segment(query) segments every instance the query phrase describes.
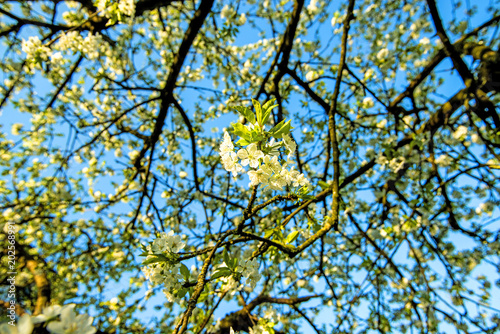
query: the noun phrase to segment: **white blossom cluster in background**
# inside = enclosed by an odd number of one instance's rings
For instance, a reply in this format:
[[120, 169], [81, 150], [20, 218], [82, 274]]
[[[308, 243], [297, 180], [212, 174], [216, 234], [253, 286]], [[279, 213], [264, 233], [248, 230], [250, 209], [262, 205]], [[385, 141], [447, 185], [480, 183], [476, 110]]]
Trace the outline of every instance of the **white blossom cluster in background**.
[[254, 259], [247, 261], [242, 273], [243, 277], [247, 278], [246, 279], [246, 283], [253, 289], [254, 289], [261, 278], [261, 274], [259, 272], [259, 265], [258, 261], [254, 257]]
[[91, 60], [99, 58], [99, 54], [105, 53], [108, 49], [107, 44], [103, 40], [101, 34], [88, 34], [84, 39], [78, 32], [74, 31], [64, 32], [59, 36], [58, 42], [54, 46], [55, 50], [64, 51], [81, 52], [86, 58]]
[[54, 44], [51, 48], [46, 45], [36, 36], [32, 36], [27, 40], [23, 40], [22, 45], [22, 51], [26, 53], [26, 59], [28, 63], [31, 74], [35, 68], [39, 68], [45, 62], [50, 62], [51, 66], [56, 68], [52, 70], [58, 72], [61, 66], [66, 61], [62, 54], [65, 52], [79, 52], [86, 58], [90, 60], [98, 59], [99, 55], [105, 53], [108, 48], [107, 43], [104, 43], [100, 34], [93, 35], [90, 32], [84, 39], [78, 31], [62, 32], [58, 38], [58, 42]]
[[74, 310], [75, 304], [68, 304], [64, 306], [56, 305], [45, 307], [41, 315], [31, 317], [27, 314], [25, 314], [19, 318], [15, 326], [5, 323], [0, 324], [0, 333], [11, 334], [32, 334], [35, 325], [43, 323], [46, 323], [45, 327], [49, 333], [58, 334], [67, 334], [71, 333], [86, 334], [93, 334], [97, 332], [96, 328], [92, 326], [93, 318], [85, 314], [77, 314]]
[[38, 36], [30, 36], [28, 40], [23, 40], [22, 45], [22, 51], [27, 54], [27, 59], [32, 59], [34, 60], [47, 61], [52, 54], [52, 52], [50, 48], [44, 45]]
[[[247, 172], [250, 179], [249, 187], [262, 184], [270, 190], [282, 190], [284, 186], [288, 186], [292, 185], [295, 187], [306, 186], [310, 183], [305, 176], [294, 168], [290, 159], [295, 153], [296, 145], [289, 135], [283, 134], [282, 141], [275, 144], [273, 139], [265, 146], [273, 149], [266, 156], [258, 147], [256, 143], [252, 143], [241, 149], [235, 152], [233, 143], [229, 133], [225, 130], [223, 141], [220, 146], [219, 153], [225, 170], [231, 172], [234, 177], [239, 173], [246, 172], [243, 167], [248, 166], [251, 168]], [[287, 154], [287, 161], [282, 165], [279, 160], [279, 148], [285, 147]], [[249, 128], [254, 128], [250, 124]]]
[[112, 18], [113, 16], [118, 14], [119, 16], [123, 15], [128, 16], [134, 16], [135, 12], [135, 5], [134, 0], [121, 0], [117, 1], [109, 0], [98, 0], [94, 2], [98, 10], [100, 15], [105, 17]]
[[[231, 268], [232, 269], [228, 268], [227, 262], [223, 263], [216, 268], [216, 272], [219, 270], [224, 271], [224, 270], [228, 271], [226, 274], [218, 278], [223, 284], [223, 290], [233, 295], [237, 292], [245, 288], [246, 285], [248, 291], [255, 289], [256, 285], [260, 280], [262, 276], [259, 272], [259, 268], [260, 266], [256, 258], [251, 260], [247, 260], [241, 265], [236, 265]], [[245, 278], [245, 284], [239, 283], [241, 278]], [[236, 261], [242, 263], [244, 261]], [[246, 254], [249, 256], [251, 254]]]
[[[169, 233], [161, 233], [159, 238], [155, 239], [151, 244], [146, 247], [149, 254], [146, 258], [145, 263], [149, 261], [157, 259], [158, 261], [145, 265], [142, 269], [147, 279], [149, 279], [153, 286], [164, 284], [164, 289], [163, 291], [169, 301], [174, 302], [178, 300], [176, 294], [179, 289], [181, 289], [181, 281], [183, 277], [180, 272], [181, 268], [181, 264], [176, 261], [175, 254], [185, 247], [185, 242], [181, 241], [181, 237], [178, 235], [174, 236], [174, 232], [170, 231]], [[163, 257], [164, 260], [162, 262], [158, 256]]]
[[[37, 36], [30, 36], [28, 40], [22, 40], [22, 51], [26, 53], [26, 58], [30, 66], [31, 72], [38, 64], [38, 69], [43, 62], [50, 62], [52, 66], [56, 66], [56, 69], [60, 67], [60, 63], [64, 63], [64, 58], [61, 52], [70, 51], [74, 53], [79, 52], [86, 58], [90, 60], [95, 60], [102, 54], [113, 56], [108, 44], [104, 42], [101, 35], [89, 33], [86, 37], [82, 37], [78, 31], [63, 32], [57, 37], [58, 41], [51, 47], [49, 47], [51, 43], [44, 44]], [[121, 0], [117, 1], [105, 0], [98, 0], [95, 4], [99, 11], [100, 15], [110, 18], [110, 23], [119, 22], [125, 17], [133, 17], [135, 10], [135, 5], [134, 0]]]

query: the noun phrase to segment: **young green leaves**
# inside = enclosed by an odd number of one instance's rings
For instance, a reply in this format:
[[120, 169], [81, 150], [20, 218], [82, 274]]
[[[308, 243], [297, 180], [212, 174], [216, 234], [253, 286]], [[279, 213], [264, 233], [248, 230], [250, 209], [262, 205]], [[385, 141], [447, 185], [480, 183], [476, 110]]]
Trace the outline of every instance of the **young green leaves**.
[[228, 277], [236, 273], [237, 273], [238, 259], [238, 258], [230, 256], [229, 252], [225, 248], [223, 255], [223, 260], [226, 265], [226, 267], [221, 267], [217, 268], [213, 274], [212, 273], [211, 279], [216, 279], [222, 277]]
[[272, 109], [279, 105], [275, 104], [271, 104], [274, 103], [275, 99], [272, 99], [268, 101], [261, 107], [260, 103], [257, 101], [252, 99], [252, 102], [256, 111], [257, 117], [257, 121], [260, 127], [262, 128], [267, 122], [271, 113]]
[[266, 141], [271, 137], [278, 139], [282, 138], [283, 135], [289, 134], [292, 129], [291, 124], [291, 120], [288, 121], [284, 120], [275, 126], [269, 131], [265, 131], [264, 128], [268, 121], [273, 109], [279, 105], [273, 104], [276, 99], [271, 99], [262, 105], [256, 100], [252, 99], [252, 101], [255, 112], [250, 108], [242, 106], [231, 107], [239, 112], [247, 121], [251, 125], [247, 126], [240, 123], [233, 124], [233, 133], [241, 138], [237, 143], [240, 145], [247, 145], [253, 143]]
[[277, 139], [281, 138], [282, 136], [290, 133], [293, 128], [291, 126], [291, 120], [287, 121], [283, 120], [270, 130], [269, 132], [271, 136]]
[[242, 106], [236, 106], [232, 108], [238, 111], [249, 123], [254, 124], [256, 120], [255, 115], [250, 108], [249, 108]]

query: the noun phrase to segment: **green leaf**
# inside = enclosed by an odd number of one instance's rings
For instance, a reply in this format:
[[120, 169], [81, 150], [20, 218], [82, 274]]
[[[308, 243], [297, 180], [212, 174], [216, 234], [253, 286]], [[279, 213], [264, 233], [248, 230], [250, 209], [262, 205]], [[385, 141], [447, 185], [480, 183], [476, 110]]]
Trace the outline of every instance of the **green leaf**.
[[280, 228], [280, 230], [276, 230], [275, 235], [274, 233], [276, 240], [277, 240], [281, 242], [284, 240], [283, 234], [281, 230]]
[[168, 259], [164, 256], [162, 255], [152, 255], [151, 258], [145, 260], [142, 264], [145, 265], [157, 263], [162, 263], [167, 262]]
[[270, 108], [275, 108], [273, 107], [278, 105], [277, 104], [271, 107], [271, 106], [274, 102], [277, 99], [275, 98], [272, 99], [267, 101], [262, 107], [263, 110], [266, 111]]
[[198, 302], [202, 302], [206, 300], [209, 294], [208, 292], [202, 292], [199, 297], [198, 300]]
[[257, 119], [257, 123], [261, 126], [263, 125], [262, 122], [263, 116], [263, 112], [260, 103], [256, 100], [252, 99], [252, 101], [254, 108], [256, 112]]
[[291, 243], [298, 237], [299, 233], [299, 231], [293, 231], [295, 232], [291, 232], [286, 238], [285, 243], [289, 244], [290, 243]]
[[178, 298], [183, 298], [185, 296], [189, 289], [187, 288], [180, 288], [182, 289], [178, 290], [177, 294], [176, 294]]
[[189, 279], [190, 275], [190, 271], [185, 265], [181, 263], [180, 266], [180, 271], [186, 281]]
[[292, 128], [294, 127], [291, 127], [291, 120], [288, 121], [284, 123], [283, 124], [284, 121], [281, 122], [272, 129], [271, 130], [270, 132], [271, 136], [277, 139], [283, 138], [282, 137], [282, 135], [285, 134], [289, 134]]
[[233, 270], [235, 270], [237, 266], [238, 262], [238, 258], [235, 257], [231, 259], [231, 263], [229, 267]]
[[269, 117], [271, 113], [272, 109], [273, 109], [277, 106], [279, 105], [273, 105], [272, 107], [267, 110], [262, 113], [264, 113], [262, 121], [263, 126], [264, 125], [266, 124]]
[[212, 274], [211, 279], [216, 279], [222, 277], [226, 277], [231, 276], [232, 272], [228, 267], [223, 267], [221, 268], [217, 268], [217, 270]]
[[323, 181], [319, 181], [318, 184], [322, 189], [326, 189], [330, 187], [331, 186], [327, 183]]
[[234, 106], [232, 108], [238, 111], [245, 119], [252, 124], [255, 124], [256, 120], [255, 115], [251, 109], [243, 106]]
[[267, 230], [264, 235], [264, 238], [269, 239], [275, 232], [275, 230], [273, 229], [269, 230]]
[[265, 125], [267, 122], [272, 110], [273, 109], [279, 105], [277, 104], [272, 105], [276, 99], [272, 99], [268, 101], [262, 106], [262, 111], [263, 115], [261, 125]]
[[240, 123], [234, 123], [233, 126], [233, 132], [234, 134], [247, 140], [247, 141], [251, 141], [251, 136], [250, 132], [247, 127]]
[[278, 131], [284, 126], [286, 120], [287, 119], [283, 120], [273, 127], [269, 132], [271, 135], [277, 132]]
[[316, 197], [312, 195], [309, 195], [309, 188], [306, 186], [304, 186], [299, 189], [298, 190], [296, 193], [300, 199], [307, 200], [315, 199]]
[[300, 194], [298, 195], [300, 199], [305, 200], [313, 200], [317, 197], [313, 195], [304, 194]]
[[254, 128], [250, 133], [252, 143], [253, 142], [257, 142], [265, 140], [265, 136], [256, 128]]
[[227, 250], [228, 249], [224, 249], [223, 256], [223, 260], [225, 264], [229, 267], [230, 267], [229, 262], [230, 264], [230, 259], [229, 254]]
[[241, 138], [235, 143], [241, 146], [245, 146], [250, 144], [252, 142], [250, 142], [243, 138]]

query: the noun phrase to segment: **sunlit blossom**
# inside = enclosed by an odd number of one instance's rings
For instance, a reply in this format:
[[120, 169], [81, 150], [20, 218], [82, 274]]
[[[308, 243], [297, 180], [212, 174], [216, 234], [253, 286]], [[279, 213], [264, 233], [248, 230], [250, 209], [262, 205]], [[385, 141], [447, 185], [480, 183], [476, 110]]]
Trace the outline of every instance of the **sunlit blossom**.
[[256, 143], [251, 143], [253, 144], [248, 145], [246, 149], [240, 149], [237, 154], [240, 159], [242, 159], [241, 164], [243, 166], [249, 165], [253, 168], [257, 168], [259, 165], [259, 159], [263, 158], [264, 156], [263, 152], [258, 149]]
[[51, 333], [58, 334], [93, 334], [97, 331], [96, 328], [91, 326], [94, 318], [85, 314], [81, 314], [77, 315], [74, 310], [75, 304], [70, 304], [61, 311], [60, 317], [61, 321], [52, 321], [48, 323], [47, 328]]

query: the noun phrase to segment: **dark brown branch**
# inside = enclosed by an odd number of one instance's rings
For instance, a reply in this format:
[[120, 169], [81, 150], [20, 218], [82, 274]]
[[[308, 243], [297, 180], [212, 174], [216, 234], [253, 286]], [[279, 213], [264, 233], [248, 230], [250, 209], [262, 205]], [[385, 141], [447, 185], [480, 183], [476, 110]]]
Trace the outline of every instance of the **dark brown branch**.
[[257, 317], [250, 314], [250, 312], [263, 303], [268, 303], [288, 305], [292, 307], [296, 305], [310, 300], [311, 299], [321, 297], [321, 295], [315, 295], [303, 297], [287, 298], [273, 298], [262, 293], [254, 299], [240, 310], [229, 314], [221, 320], [220, 325], [219, 334], [228, 334], [231, 328], [236, 331], [249, 331], [249, 328], [253, 327], [253, 323], [257, 323], [258, 319]]
[[427, 2], [432, 19], [436, 29], [437, 34], [442, 42], [444, 47], [444, 51], [448, 57], [450, 57], [455, 67], [459, 73], [466, 86], [474, 89], [476, 85], [474, 79], [473, 75], [461, 57], [459, 53], [450, 41], [442, 24], [436, 5], [435, 0], [427, 0]]
[[199, 327], [197, 333], [197, 334], [201, 334], [206, 325], [207, 325], [215, 310], [217, 309], [221, 302], [225, 297], [228, 292], [228, 290], [227, 290], [222, 293], [222, 294], [214, 307], [213, 306], [205, 317], [202, 323]]
[[276, 298], [265, 295], [259, 295], [253, 300], [244, 307], [249, 313], [255, 308], [260, 305], [264, 303], [280, 304], [287, 305], [294, 305], [302, 303], [314, 298], [322, 297], [322, 295], [314, 295], [303, 297], [281, 298]]
[[496, 113], [495, 109], [496, 109], [495, 105], [490, 101], [475, 79], [474, 76], [466, 64], [461, 57], [460, 53], [458, 51], [450, 41], [442, 24], [436, 5], [435, 0], [427, 0], [428, 5], [436, 30], [437, 34], [444, 46], [444, 50], [447, 56], [451, 58], [455, 68], [458, 72], [464, 83], [468, 91], [474, 95], [479, 108], [474, 108], [473, 111], [482, 119], [486, 122], [486, 118], [491, 114], [495, 122], [496, 127], [500, 129], [500, 119]]
[[60, 25], [56, 25], [49, 23], [37, 21], [20, 17], [17, 16], [4, 10], [4, 9], [0, 8], [0, 13], [5, 15], [12, 19], [17, 21], [19, 23], [17, 24], [25, 25], [25, 24], [37, 26], [47, 28], [54, 32], [71, 29], [71, 27], [69, 26]]
[[339, 208], [340, 197], [339, 190], [340, 168], [339, 158], [340, 156], [338, 139], [337, 138], [336, 119], [338, 99], [340, 94], [340, 88], [342, 76], [345, 65], [345, 61], [347, 53], [347, 43], [350, 26], [350, 22], [353, 18], [354, 0], [350, 0], [347, 11], [346, 17], [344, 22], [341, 49], [340, 59], [336, 81], [332, 99], [332, 104], [328, 113], [329, 122], [328, 123], [328, 127], [330, 136], [334, 171], [332, 190], [332, 217], [330, 217], [326, 223], [327, 227], [324, 232], [325, 233], [330, 229], [328, 225], [338, 228]]
[[25, 267], [26, 266], [33, 276], [34, 281], [37, 288], [37, 300], [33, 311], [33, 315], [37, 315], [42, 313], [44, 307], [45, 307], [49, 304], [51, 296], [51, 287], [45, 271], [43, 267], [45, 264], [26, 251], [23, 246], [18, 244], [17, 249], [19, 253], [20, 262], [24, 262]]
[[190, 137], [191, 145], [191, 149], [193, 168], [193, 174], [195, 185], [196, 190], [204, 195], [221, 201], [232, 206], [237, 207], [241, 209], [245, 209], [245, 207], [239, 204], [205, 191], [201, 188], [198, 176], [197, 161], [197, 152], [195, 136], [194, 129], [183, 107], [179, 104], [177, 100], [173, 98], [172, 102], [180, 114], [186, 126], [187, 126]]
[[[425, 67], [410, 83], [407, 88], [390, 103], [389, 108], [393, 108], [397, 106], [403, 99], [412, 95], [414, 90], [431, 74], [434, 69], [446, 56], [445, 50], [441, 49], [428, 63]], [[466, 39], [473, 36], [477, 35], [480, 31], [487, 27], [500, 21], [500, 15], [492, 18], [459, 39], [454, 45], [457, 50], [461, 50]]]
[[310, 86], [299, 77], [295, 71], [289, 68], [286, 69], [286, 74], [290, 75], [297, 83], [300, 86], [305, 90], [307, 94], [325, 110], [325, 112], [328, 112], [330, 105], [312, 90]]
[[290, 21], [283, 36], [282, 42], [274, 60], [262, 82], [259, 90], [256, 96], [256, 100], [265, 90], [265, 86], [267, 82], [271, 76], [273, 70], [277, 63], [281, 54], [281, 60], [278, 65], [278, 70], [273, 80], [276, 89], [278, 89], [279, 82], [285, 73], [287, 69], [291, 51], [293, 47], [293, 41], [294, 41], [298, 23], [300, 19], [300, 15], [304, 5], [304, 0], [296, 0], [293, 13]]
[[291, 306], [293, 309], [295, 311], [303, 317], [309, 324], [314, 330], [316, 333], [321, 334], [320, 330], [318, 329], [311, 319], [309, 319], [309, 317], [296, 306], [295, 305], [291, 305]]
[[164, 86], [161, 90], [162, 102], [156, 121], [155, 126], [150, 138], [149, 142], [145, 144], [136, 161], [136, 168], [137, 166], [137, 162], [144, 158], [146, 151], [150, 148], [154, 149], [154, 146], [160, 137], [166, 117], [168, 113], [169, 104], [173, 102], [173, 92], [176, 86], [176, 82], [184, 62], [188, 54], [189, 50], [200, 30], [206, 18], [211, 10], [214, 0], [203, 0], [194, 15], [186, 31], [182, 42], [174, 58], [173, 64], [171, 68]]
[[73, 75], [76, 71], [83, 59], [83, 55], [80, 55], [76, 62], [75, 63], [66, 77], [63, 83], [59, 86], [57, 90], [54, 94], [52, 98], [45, 108], [45, 110], [46, 110], [53, 107], [52, 106], [57, 99], [58, 96], [67, 84], [71, 79]]
[[206, 258], [198, 276], [197, 283], [191, 296], [188, 302], [187, 301], [188, 306], [181, 319], [175, 328], [173, 334], [181, 334], [185, 332], [189, 323], [189, 319], [191, 315], [204, 288], [206, 283], [205, 278], [207, 274], [210, 265], [214, 257], [217, 250], [226, 237], [233, 232], [228, 232], [219, 239], [207, 258]]

